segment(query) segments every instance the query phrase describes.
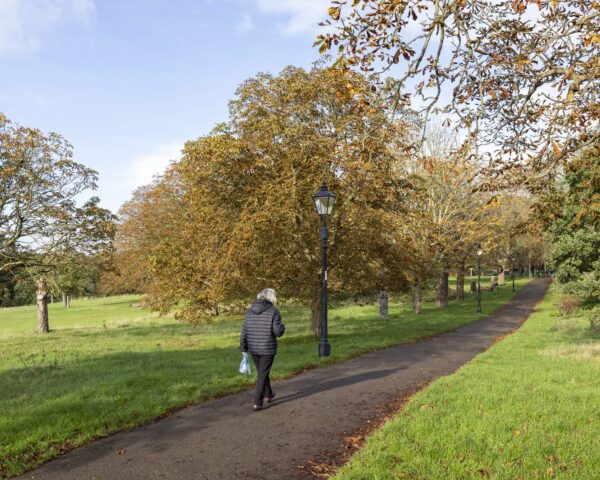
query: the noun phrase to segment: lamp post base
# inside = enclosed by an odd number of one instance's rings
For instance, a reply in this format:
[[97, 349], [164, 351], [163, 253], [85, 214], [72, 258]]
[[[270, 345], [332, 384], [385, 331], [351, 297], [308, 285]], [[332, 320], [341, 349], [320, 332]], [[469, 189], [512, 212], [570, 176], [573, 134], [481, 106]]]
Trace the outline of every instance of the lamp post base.
[[329, 357], [331, 354], [331, 348], [330, 344], [326, 341], [322, 341], [319, 343], [318, 348], [318, 356], [321, 357]]

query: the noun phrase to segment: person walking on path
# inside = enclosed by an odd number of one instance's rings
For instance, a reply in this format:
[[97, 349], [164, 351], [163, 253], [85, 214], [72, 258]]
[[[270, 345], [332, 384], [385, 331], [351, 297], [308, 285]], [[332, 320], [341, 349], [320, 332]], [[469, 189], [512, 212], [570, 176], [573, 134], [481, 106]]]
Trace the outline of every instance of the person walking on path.
[[271, 387], [269, 375], [277, 349], [277, 338], [284, 334], [285, 328], [278, 309], [273, 305], [277, 303], [275, 290], [267, 288], [262, 290], [246, 312], [240, 335], [240, 348], [242, 352], [249, 352], [252, 356], [258, 374], [255, 392], [253, 409], [257, 411], [263, 409], [263, 402], [270, 403], [275, 395]]

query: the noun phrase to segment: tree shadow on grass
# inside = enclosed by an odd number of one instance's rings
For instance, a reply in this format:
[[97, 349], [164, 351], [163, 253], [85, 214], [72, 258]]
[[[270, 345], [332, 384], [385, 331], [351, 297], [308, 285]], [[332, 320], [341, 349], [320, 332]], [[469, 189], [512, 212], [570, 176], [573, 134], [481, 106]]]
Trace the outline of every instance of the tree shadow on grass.
[[[48, 458], [42, 453], [56, 445], [78, 445], [123, 429], [149, 422], [169, 411], [223, 395], [249, 389], [253, 386], [254, 376], [250, 378], [240, 375], [237, 369], [241, 355], [237, 349], [229, 347], [220, 348], [143, 352], [121, 352], [53, 362], [8, 369], [0, 372], [0, 407], [5, 419], [0, 425], [0, 470], [16, 471], [7, 458], [20, 459], [10, 461], [29, 465]], [[314, 337], [290, 338], [290, 357], [286, 363], [286, 375], [317, 363], [313, 349], [316, 344]], [[301, 389], [298, 398], [389, 373], [382, 371], [358, 375], [354, 378], [338, 379]]]
[[[89, 308], [93, 308], [107, 306], [128, 304], [133, 305], [139, 305], [141, 299], [133, 299], [117, 301], [111, 301], [108, 299], [103, 302], [98, 302], [91, 305], [84, 303], [88, 300], [78, 300], [76, 304], [73, 305], [74, 308], [78, 308], [82, 307]], [[148, 308], [142, 308], [150, 313], [152, 311]]]
[[[232, 348], [211, 348], [213, 349], [142, 352], [123, 352], [81, 358], [76, 361], [53, 362], [8, 369], [0, 372], [0, 408], [4, 418], [0, 425], [0, 467], [5, 456], [22, 454], [41, 449], [53, 442], [75, 441], [84, 430], [88, 437], [102, 436], [120, 429], [152, 420], [166, 411], [210, 398], [219, 394], [242, 390], [250, 386], [252, 381], [237, 373], [238, 355]], [[17, 444], [23, 445], [14, 452], [12, 446]]]

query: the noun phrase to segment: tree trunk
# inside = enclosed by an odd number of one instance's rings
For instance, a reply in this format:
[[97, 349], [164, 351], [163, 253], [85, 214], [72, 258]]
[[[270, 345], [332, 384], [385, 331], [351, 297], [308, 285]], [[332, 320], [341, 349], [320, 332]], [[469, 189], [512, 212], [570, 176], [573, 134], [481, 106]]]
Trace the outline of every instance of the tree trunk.
[[528, 276], [530, 280], [532, 277], [531, 267], [531, 263], [530, 256], [528, 256]]
[[312, 317], [311, 322], [311, 327], [312, 331], [315, 336], [320, 336], [321, 331], [320, 324], [320, 316], [321, 296], [320, 283], [316, 283], [313, 287], [312, 295], [311, 310]]
[[505, 282], [505, 271], [504, 267], [501, 266], [501, 270], [498, 275], [498, 283], [499, 285], [503, 285]]
[[71, 304], [71, 296], [69, 295], [67, 295], [66, 300], [66, 307], [69, 308], [70, 308]]
[[415, 314], [422, 314], [422, 288], [421, 279], [415, 278], [413, 289], [413, 310]]
[[472, 280], [470, 286], [470, 293], [472, 294], [477, 293], [477, 282], [474, 280]]
[[388, 319], [389, 317], [389, 313], [388, 309], [389, 299], [387, 287], [384, 287], [380, 292], [379, 300], [380, 308], [380, 317], [383, 319]]
[[464, 286], [465, 276], [465, 270], [464, 261], [461, 261], [457, 272], [456, 293], [456, 299], [462, 302], [465, 298]]
[[48, 300], [47, 285], [45, 279], [41, 278], [36, 281], [37, 290], [36, 293], [37, 308], [38, 328], [39, 333], [48, 333], [49, 331], [48, 311], [47, 300]]
[[436, 303], [438, 307], [446, 307], [448, 304], [448, 296], [449, 288], [448, 284], [449, 274], [446, 267], [444, 266], [442, 271], [440, 275], [440, 278], [438, 287]]

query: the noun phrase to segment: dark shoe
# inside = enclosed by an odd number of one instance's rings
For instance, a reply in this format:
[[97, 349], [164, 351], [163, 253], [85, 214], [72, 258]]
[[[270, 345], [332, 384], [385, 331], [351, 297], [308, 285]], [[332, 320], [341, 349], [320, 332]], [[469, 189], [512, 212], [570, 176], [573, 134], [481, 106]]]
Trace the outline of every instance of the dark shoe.
[[266, 396], [264, 397], [264, 401], [267, 403], [271, 403], [276, 395], [275, 394], [274, 392], [270, 397]]
[[256, 411], [262, 410], [264, 408], [263, 405], [253, 405], [253, 410]]

